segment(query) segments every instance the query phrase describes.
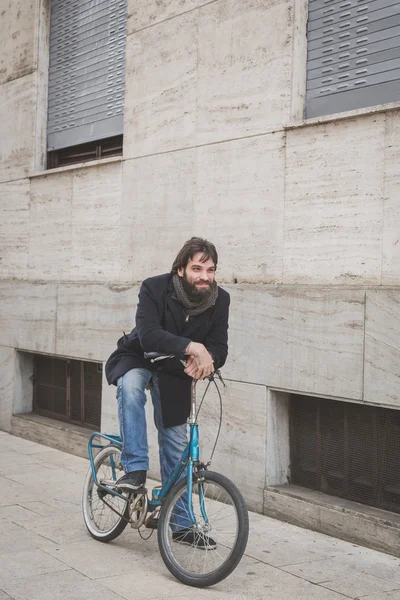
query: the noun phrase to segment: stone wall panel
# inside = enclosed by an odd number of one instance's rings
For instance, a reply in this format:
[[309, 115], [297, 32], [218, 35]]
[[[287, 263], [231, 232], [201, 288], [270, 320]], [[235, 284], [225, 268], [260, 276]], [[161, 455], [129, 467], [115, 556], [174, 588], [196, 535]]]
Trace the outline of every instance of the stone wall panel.
[[[30, 279], [41, 279], [50, 280], [69, 279], [71, 274], [71, 252], [72, 236], [71, 225], [72, 203], [72, 186], [73, 172], [59, 173], [49, 173], [31, 180], [31, 200], [29, 230], [29, 244], [28, 275]], [[79, 279], [79, 274], [75, 271], [75, 278]]]
[[[195, 181], [195, 168], [194, 149], [139, 159], [125, 161], [123, 172], [123, 200], [121, 216], [121, 278], [130, 281], [141, 281], [148, 277], [170, 271], [172, 263], [181, 246], [193, 233], [193, 201]], [[196, 232], [200, 231], [196, 226]]]
[[217, 274], [217, 279], [232, 283], [235, 279], [240, 282], [280, 283], [282, 279], [284, 200], [284, 143], [283, 134], [279, 133], [207, 146], [197, 149], [197, 171], [196, 200], [194, 204], [194, 222], [196, 230], [202, 235], [215, 243], [220, 254], [220, 263]]
[[382, 211], [383, 207], [384, 115], [374, 115], [366, 117], [292, 130], [287, 133], [286, 177], [285, 181], [284, 268], [284, 283], [320, 284], [381, 284]]
[[156, 24], [194, 9], [205, 2], [198, 0], [128, 0], [127, 34], [129, 35], [134, 32]]
[[197, 23], [198, 15], [195, 11], [143, 30], [127, 37], [126, 62], [124, 145], [124, 157], [129, 158], [194, 146], [196, 97], [197, 41]]
[[120, 223], [122, 184], [122, 162], [103, 165], [73, 171], [71, 225], [72, 236], [71, 243], [71, 279], [87, 279], [91, 281], [118, 281], [120, 264], [120, 246], [122, 242], [120, 234]]
[[1, 375], [0, 380], [0, 430], [11, 432], [11, 418], [13, 409], [15, 378], [15, 352], [13, 348], [0, 346], [0, 371]]
[[225, 286], [231, 295], [231, 304], [229, 338], [230, 354], [224, 372], [228, 378], [287, 390], [361, 400], [363, 388], [364, 290], [334, 290], [326, 288], [311, 289], [290, 287], [240, 286]]
[[239, 3], [234, 0], [220, 0], [199, 8], [199, 49], [196, 128], [197, 143], [201, 144], [262, 133], [280, 128], [289, 121], [291, 96], [292, 6], [290, 1], [273, 0], [268, 2], [261, 0], [248, 0]]
[[11, 280], [0, 280], [0, 345], [51, 354], [55, 352], [55, 337], [57, 302], [57, 284], [51, 283], [33, 283]]
[[30, 74], [0, 85], [0, 129], [1, 133], [0, 156], [0, 182], [21, 179], [27, 176], [32, 168], [33, 162], [34, 142], [36, 103], [36, 81], [35, 74]]
[[3, 34], [0, 52], [0, 85], [24, 76], [30, 73], [34, 70], [34, 41], [36, 9], [39, 0], [14, 0], [11, 2], [2, 2], [1, 9], [1, 21]]
[[400, 215], [399, 192], [400, 164], [400, 151], [398, 143], [400, 132], [400, 111], [394, 113], [386, 113], [386, 119], [385, 154], [384, 177], [384, 207], [383, 230], [382, 259], [382, 284], [387, 285], [400, 285]]
[[368, 402], [396, 407], [400, 407], [400, 290], [368, 290], [366, 296], [365, 356], [364, 391], [364, 400]]
[[1, 200], [0, 209], [0, 277], [5, 279], [16, 277], [20, 278], [26, 276], [27, 263], [29, 248], [30, 183], [28, 179], [24, 179], [0, 184], [0, 196]]
[[107, 360], [109, 356], [116, 348], [117, 340], [122, 336], [124, 331], [129, 333], [134, 326], [138, 289], [137, 287], [112, 285], [108, 286], [99, 284], [66, 284], [59, 284], [56, 339], [56, 353], [62, 355], [85, 359], [101, 361]]

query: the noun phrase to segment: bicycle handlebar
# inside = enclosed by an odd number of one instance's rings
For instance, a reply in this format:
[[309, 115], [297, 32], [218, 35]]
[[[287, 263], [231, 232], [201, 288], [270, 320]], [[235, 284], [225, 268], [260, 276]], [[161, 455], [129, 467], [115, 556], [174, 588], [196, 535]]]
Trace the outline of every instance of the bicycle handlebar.
[[[144, 352], [144, 358], [149, 359], [153, 363], [168, 359], [175, 358], [174, 354], [167, 355], [163, 353], [153, 352]], [[215, 371], [206, 379], [213, 379], [214, 375], [217, 375], [223, 386], [226, 387], [226, 385], [220, 373], [219, 369], [215, 369]], [[186, 364], [184, 360], [180, 359], [180, 361], [185, 368]]]

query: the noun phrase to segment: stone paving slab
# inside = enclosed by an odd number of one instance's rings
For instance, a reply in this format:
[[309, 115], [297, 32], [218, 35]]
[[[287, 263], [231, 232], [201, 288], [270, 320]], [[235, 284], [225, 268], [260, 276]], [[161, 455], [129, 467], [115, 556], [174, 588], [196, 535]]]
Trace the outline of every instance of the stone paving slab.
[[363, 595], [362, 600], [400, 600], [400, 591], [394, 591], [390, 592], [386, 592], [380, 593], [364, 596]]
[[42, 550], [36, 549], [34, 550], [19, 552], [14, 552], [7, 555], [2, 555], [0, 563], [0, 588], [7, 582], [11, 582], [17, 579], [31, 578], [33, 576], [54, 572], [70, 570], [69, 566], [54, 558]]
[[83, 522], [81, 514], [77, 513], [73, 513], [66, 518], [60, 519], [60, 516], [48, 517], [40, 517], [30, 522], [25, 522], [21, 525], [28, 530], [42, 536], [56, 544], [67, 544], [86, 540], [88, 534]]
[[342, 600], [350, 598], [366, 600], [400, 600], [400, 559], [250, 512], [250, 535], [246, 554], [235, 571], [224, 581], [210, 589], [187, 588], [175, 580], [165, 567], [159, 553], [156, 534], [147, 541], [142, 540], [137, 532], [128, 527], [119, 538], [108, 544], [99, 543], [91, 538], [84, 525], [81, 510], [81, 495], [88, 464], [87, 460], [0, 432], [0, 600], [87, 600], [92, 597], [98, 600], [167, 599], [246, 600]]
[[[370, 555], [369, 560], [365, 555], [349, 554], [342, 556], [336, 556], [330, 559], [326, 559], [283, 566], [282, 569], [288, 572], [299, 576], [313, 583], [321, 583], [338, 579], [355, 576], [360, 573], [368, 575], [374, 575], [377, 577], [400, 584], [400, 568], [399, 559], [379, 553], [377, 558], [374, 551], [367, 549], [362, 549], [358, 547], [355, 549], [364, 550]], [[380, 556], [385, 557], [385, 561], [379, 561]]]
[[54, 573], [49, 573], [28, 578], [20, 579], [15, 579], [3, 584], [3, 591], [11, 596], [13, 600], [88, 600], [92, 599], [99, 600], [119, 600], [121, 597], [99, 584], [80, 574], [73, 570]]
[[96, 579], [137, 572], [149, 566], [148, 561], [155, 556], [158, 563], [158, 569], [162, 570], [162, 562], [156, 544], [152, 543], [150, 547], [144, 542], [135, 548], [130, 543], [124, 544], [118, 543], [120, 538], [112, 543], [104, 544], [93, 540], [85, 530], [84, 533], [85, 541], [66, 544], [49, 549], [49, 554], [83, 574], [92, 579]]
[[60, 513], [65, 512], [60, 508], [55, 507], [50, 505], [45, 502], [35, 501], [31, 501], [29, 502], [24, 502], [20, 504], [21, 507], [40, 516], [45, 517], [59, 516], [60, 518]]
[[357, 573], [352, 575], [347, 574], [346, 576], [328, 581], [320, 584], [320, 585], [329, 589], [343, 594], [356, 599], [374, 592], [380, 592], [398, 590], [400, 589], [400, 584], [396, 582], [387, 580], [363, 573]]
[[42, 548], [51, 547], [54, 543], [43, 536], [30, 531], [19, 525], [12, 523], [0, 523], [0, 561], [5, 556], [9, 556], [10, 554], [38, 548]]

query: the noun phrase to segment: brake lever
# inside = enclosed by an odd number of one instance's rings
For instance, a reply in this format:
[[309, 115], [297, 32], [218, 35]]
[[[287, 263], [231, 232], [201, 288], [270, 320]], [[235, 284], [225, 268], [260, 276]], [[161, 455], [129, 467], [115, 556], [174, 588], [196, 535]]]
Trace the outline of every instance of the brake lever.
[[219, 370], [220, 369], [216, 369], [212, 375], [212, 376], [217, 375], [224, 388], [228, 387], [227, 386], [223, 379]]

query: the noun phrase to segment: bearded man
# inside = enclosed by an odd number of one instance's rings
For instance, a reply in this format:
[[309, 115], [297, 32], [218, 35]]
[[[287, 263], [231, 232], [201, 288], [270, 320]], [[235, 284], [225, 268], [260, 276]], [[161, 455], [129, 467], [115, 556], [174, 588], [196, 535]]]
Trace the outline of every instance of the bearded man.
[[[204, 379], [225, 363], [228, 351], [228, 336], [229, 294], [217, 285], [215, 275], [218, 259], [217, 252], [213, 244], [202, 238], [194, 237], [185, 243], [175, 259], [170, 273], [149, 278], [142, 282], [136, 316], [136, 327], [118, 341], [118, 347], [106, 363], [106, 376], [109, 384], [117, 385], [118, 415], [123, 446], [121, 461], [125, 474], [118, 482], [118, 487], [128, 492], [136, 491], [144, 485], [149, 464], [145, 409], [146, 397], [145, 390], [149, 387], [153, 404], [155, 424], [157, 428], [162, 482], [166, 482], [187, 444], [187, 420], [190, 410], [190, 392], [192, 378]], [[143, 356], [145, 352], [157, 352], [176, 357], [156, 366]], [[182, 368], [181, 359], [186, 360], [186, 368]]]

